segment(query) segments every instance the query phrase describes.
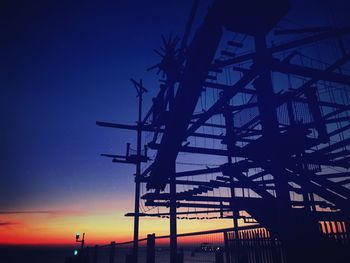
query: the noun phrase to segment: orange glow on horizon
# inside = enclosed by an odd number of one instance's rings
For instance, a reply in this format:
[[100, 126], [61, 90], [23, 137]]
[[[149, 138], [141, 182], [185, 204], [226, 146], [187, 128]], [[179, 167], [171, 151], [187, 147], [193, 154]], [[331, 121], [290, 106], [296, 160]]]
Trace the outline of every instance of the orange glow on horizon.
[[[10, 214], [2, 217], [1, 221], [13, 222], [12, 224], [4, 225], [0, 227], [0, 244], [15, 245], [76, 245], [75, 238], [75, 232], [85, 233], [85, 245], [107, 244], [112, 241], [123, 242], [132, 240], [133, 234], [133, 217], [124, 217], [123, 213], [118, 213], [112, 212], [106, 213], [98, 212], [87, 214], [76, 214], [67, 212], [57, 215], [35, 214]], [[184, 233], [212, 229], [232, 227], [232, 220], [202, 220], [198, 222], [189, 224], [189, 220], [178, 220], [178, 233]], [[169, 235], [169, 220], [156, 218], [141, 218], [140, 223], [140, 239], [145, 237], [149, 234], [154, 233], [158, 236]], [[201, 236], [194, 238], [179, 238], [179, 242], [200, 242]], [[166, 239], [162, 239], [156, 242], [167, 243]]]

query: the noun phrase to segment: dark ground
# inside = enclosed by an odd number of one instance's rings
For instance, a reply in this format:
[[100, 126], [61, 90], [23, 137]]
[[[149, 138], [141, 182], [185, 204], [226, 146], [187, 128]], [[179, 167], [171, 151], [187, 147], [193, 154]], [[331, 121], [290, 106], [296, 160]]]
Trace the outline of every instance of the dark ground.
[[72, 255], [73, 251], [73, 247], [61, 246], [0, 246], [0, 262], [3, 263], [64, 263], [66, 255]]

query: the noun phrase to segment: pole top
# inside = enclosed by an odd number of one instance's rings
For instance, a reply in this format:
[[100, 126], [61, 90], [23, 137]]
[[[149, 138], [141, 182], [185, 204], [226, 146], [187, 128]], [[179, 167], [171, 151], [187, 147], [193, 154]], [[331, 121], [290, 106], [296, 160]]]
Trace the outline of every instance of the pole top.
[[139, 82], [138, 82], [132, 78], [130, 80], [134, 85], [138, 94], [138, 96], [143, 95], [141, 94], [146, 93], [149, 91], [143, 86], [143, 82], [141, 78]]

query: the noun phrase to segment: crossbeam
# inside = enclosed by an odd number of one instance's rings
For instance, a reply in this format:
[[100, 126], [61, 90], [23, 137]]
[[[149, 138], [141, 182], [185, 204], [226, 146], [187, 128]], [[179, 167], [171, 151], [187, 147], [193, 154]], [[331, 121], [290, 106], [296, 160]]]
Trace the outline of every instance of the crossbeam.
[[349, 85], [350, 85], [350, 76], [344, 74], [336, 73], [330, 71], [320, 70], [314, 68], [283, 62], [275, 60], [274, 61], [271, 65], [271, 67], [272, 71], [281, 72], [281, 73], [298, 75], [300, 76], [307, 77], [313, 79], [323, 80], [338, 83]]
[[[269, 47], [267, 51], [272, 54], [289, 50], [298, 47], [310, 44], [319, 42], [327, 39], [341, 36], [346, 35], [350, 33], [350, 28], [338, 28], [340, 29], [335, 29], [331, 31], [326, 32], [311, 36], [296, 40], [270, 47]], [[234, 58], [225, 60], [217, 61], [211, 66], [214, 68], [222, 68], [231, 65], [255, 59], [258, 53], [253, 52], [239, 56], [237, 56]]]

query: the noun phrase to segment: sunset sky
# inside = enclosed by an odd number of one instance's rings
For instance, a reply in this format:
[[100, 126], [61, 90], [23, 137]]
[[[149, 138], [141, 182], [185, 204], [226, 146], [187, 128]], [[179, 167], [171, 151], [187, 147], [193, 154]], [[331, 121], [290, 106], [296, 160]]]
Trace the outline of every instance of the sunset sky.
[[[73, 243], [75, 231], [86, 232], [87, 243], [107, 243], [112, 240], [123, 241], [132, 239], [133, 221], [131, 217], [124, 217], [125, 213], [132, 212], [134, 187], [133, 182], [134, 166], [114, 164], [98, 155], [105, 152], [120, 154], [124, 153], [126, 141], [135, 144], [135, 133], [127, 131], [108, 129], [96, 126], [96, 120], [135, 124], [137, 109], [135, 91], [129, 80], [142, 78], [149, 91], [145, 99], [145, 108], [149, 107], [151, 99], [158, 90], [158, 78], [153, 72], [147, 73], [145, 69], [159, 62], [159, 57], [151, 50], [159, 47], [161, 34], [172, 32], [181, 36], [192, 2], [187, 0], [154, 1], [130, 0], [125, 1], [101, 1], [93, 3], [89, 1], [12, 1], [5, 9], [5, 23], [1, 27], [2, 33], [0, 113], [1, 118], [0, 155], [0, 244], [62, 244]], [[317, 0], [302, 1], [296, 0], [291, 2], [293, 9], [288, 17], [292, 20], [298, 20], [301, 25], [350, 25], [348, 15], [349, 5], [348, 0], [321, 1]], [[232, 221], [213, 220], [190, 225], [187, 221], [179, 221], [178, 231], [182, 232], [229, 227]], [[151, 233], [168, 234], [168, 219], [141, 219], [140, 237]], [[203, 0], [195, 25], [203, 18], [209, 0]]]

